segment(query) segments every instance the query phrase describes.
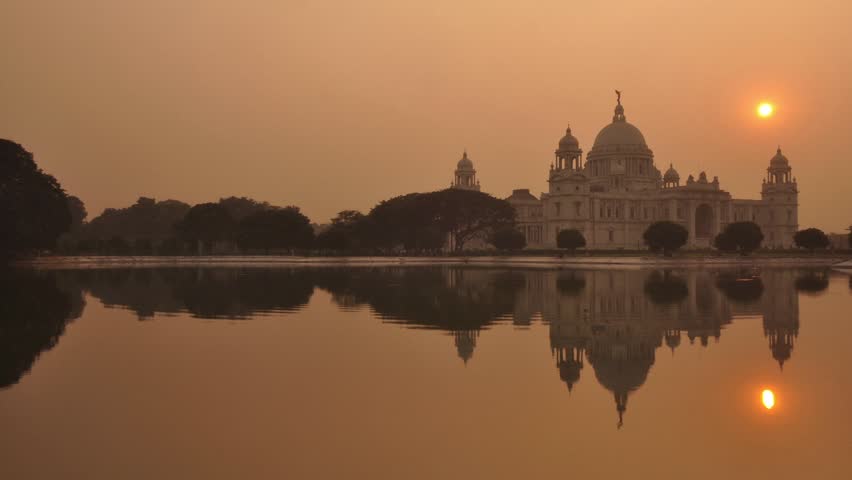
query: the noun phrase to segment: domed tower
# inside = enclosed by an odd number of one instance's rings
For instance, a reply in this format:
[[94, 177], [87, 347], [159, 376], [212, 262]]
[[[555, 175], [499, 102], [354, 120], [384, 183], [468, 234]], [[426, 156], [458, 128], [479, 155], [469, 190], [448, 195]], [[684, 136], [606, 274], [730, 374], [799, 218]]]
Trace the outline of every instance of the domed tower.
[[559, 142], [558, 147], [555, 151], [555, 163], [552, 170], [560, 171], [562, 170], [577, 171], [583, 170], [581, 161], [582, 153], [577, 138], [572, 135], [570, 125], [566, 130], [565, 136]]
[[793, 237], [798, 229], [798, 190], [796, 180], [792, 175], [792, 169], [786, 156], [784, 156], [779, 145], [775, 156], [770, 159], [770, 164], [767, 170], [767, 176], [763, 183], [761, 192], [762, 206], [760, 214], [757, 220], [764, 234], [764, 245], [772, 247], [790, 248], [793, 244]]
[[464, 151], [463, 156], [457, 163], [454, 180], [451, 184], [451, 188], [480, 191], [480, 186], [479, 182], [476, 178], [476, 170], [474, 169], [472, 161], [469, 159], [466, 151]]
[[586, 171], [591, 178], [592, 188], [597, 191], [635, 191], [652, 189], [656, 187], [661, 175], [654, 165], [652, 152], [648, 147], [641, 131], [627, 121], [621, 101], [621, 93], [616, 91], [618, 97], [612, 122], [601, 130], [595, 139], [594, 144], [587, 156]]
[[666, 171], [663, 177], [663, 188], [669, 188], [678, 187], [680, 179], [678, 172], [673, 168], [673, 164], [670, 164], [670, 168]]

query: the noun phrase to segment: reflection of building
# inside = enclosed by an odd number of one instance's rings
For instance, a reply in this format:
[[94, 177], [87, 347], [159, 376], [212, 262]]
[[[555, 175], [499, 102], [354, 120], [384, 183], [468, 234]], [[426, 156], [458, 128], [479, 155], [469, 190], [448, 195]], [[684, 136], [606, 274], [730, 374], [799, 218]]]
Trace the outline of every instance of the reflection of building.
[[542, 276], [542, 319], [550, 325], [550, 344], [560, 376], [571, 391], [579, 382], [585, 361], [590, 364], [597, 382], [613, 394], [620, 425], [626, 410], [629, 395], [643, 385], [655, 361], [655, 351], [664, 345], [673, 352], [681, 345], [682, 335], [707, 347], [711, 337], [718, 341], [722, 330], [735, 316], [763, 314], [764, 326], [774, 358], [782, 362], [789, 358], [793, 338], [798, 334], [798, 302], [794, 289], [795, 273], [787, 270], [767, 271], [762, 275], [767, 289], [755, 290], [750, 286], [751, 299], [742, 294], [734, 301], [728, 300], [727, 293], [715, 286], [715, 273], [706, 271], [662, 272], [601, 270], [569, 273], [554, 271], [530, 272], [529, 276]]
[[[549, 190], [538, 199], [527, 190], [516, 190], [507, 199], [517, 210], [520, 230], [525, 233], [529, 248], [553, 248], [559, 230], [576, 229], [582, 232], [589, 248], [643, 248], [642, 234], [652, 222], [666, 220], [682, 224], [689, 232], [689, 246], [706, 248], [726, 224], [736, 221], [753, 221], [759, 224], [765, 235], [764, 245], [776, 247], [790, 247], [798, 222], [798, 188], [788, 161], [779, 148], [770, 162], [766, 177], [763, 181], [760, 200], [734, 200], [727, 191], [721, 189], [718, 178], [709, 179], [704, 171], [696, 179], [690, 174], [684, 183], [671, 163], [664, 175], [656, 166], [653, 153], [640, 130], [627, 121], [619, 96], [612, 122], [600, 130], [584, 162], [578, 139], [572, 135], [570, 128], [559, 142], [548, 176]], [[457, 188], [473, 188], [473, 168], [465, 156], [459, 164], [453, 186]]]

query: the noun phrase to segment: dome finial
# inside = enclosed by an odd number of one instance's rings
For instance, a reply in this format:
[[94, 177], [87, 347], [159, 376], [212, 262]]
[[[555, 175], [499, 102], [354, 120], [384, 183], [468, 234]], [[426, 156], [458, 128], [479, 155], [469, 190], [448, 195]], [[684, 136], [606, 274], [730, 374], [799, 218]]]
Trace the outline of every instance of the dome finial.
[[780, 154], [781, 154], [781, 150], [780, 143], [777, 148], [777, 153]]
[[615, 90], [617, 97], [617, 104], [615, 108], [615, 113], [613, 117], [613, 122], [625, 122], [626, 118], [624, 114], [624, 109], [621, 103], [621, 96], [622, 92], [619, 90]]

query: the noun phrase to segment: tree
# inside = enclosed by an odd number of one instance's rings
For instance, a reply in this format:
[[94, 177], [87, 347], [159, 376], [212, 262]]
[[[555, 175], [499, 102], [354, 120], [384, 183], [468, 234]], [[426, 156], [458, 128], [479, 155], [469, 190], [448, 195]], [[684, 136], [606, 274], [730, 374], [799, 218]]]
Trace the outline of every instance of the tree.
[[410, 251], [435, 251], [443, 247], [448, 237], [451, 237], [456, 250], [463, 250], [466, 244], [476, 238], [486, 240], [492, 232], [502, 228], [514, 226], [514, 209], [508, 202], [480, 192], [454, 189], [426, 193], [415, 193], [393, 198], [382, 202], [372, 209], [367, 218], [370, 243], [377, 248], [392, 249], [401, 246]]
[[108, 208], [101, 214], [82, 226], [79, 232], [75, 233], [75, 237], [92, 240], [94, 244], [98, 240], [107, 240], [115, 236], [120, 236], [132, 242], [140, 238], [148, 238], [155, 244], [177, 236], [175, 225], [183, 219], [191, 208], [188, 204], [174, 200], [157, 201], [152, 198], [140, 197], [135, 204], [125, 208]]
[[237, 232], [237, 242], [241, 248], [250, 249], [261, 249], [267, 252], [271, 249], [285, 249], [289, 250], [309, 247], [314, 239], [313, 229], [308, 218], [300, 212], [297, 207], [288, 207], [282, 209], [262, 210], [247, 216], [239, 224]]
[[489, 243], [499, 250], [522, 250], [526, 245], [526, 238], [524, 234], [515, 228], [511, 227], [504, 227], [492, 232], [489, 238]]
[[825, 249], [830, 245], [830, 241], [827, 235], [819, 229], [815, 228], [808, 228], [797, 232], [794, 236], [794, 242], [796, 246], [812, 251], [816, 249]]
[[58, 237], [69, 229], [71, 222], [71, 216], [66, 195], [58, 181], [38, 168], [31, 153], [15, 142], [0, 139], [0, 232], [0, 259], [31, 253], [38, 250], [53, 248]]
[[567, 249], [573, 253], [576, 249], [586, 247], [586, 241], [583, 235], [579, 230], [574, 229], [560, 230], [556, 238], [558, 248]]
[[67, 196], [67, 203], [71, 219], [70, 228], [68, 229], [72, 232], [76, 232], [83, 226], [84, 222], [88, 215], [88, 213], [82, 200], [75, 196]]
[[722, 232], [715, 237], [713, 242], [713, 246], [717, 249], [724, 252], [734, 252], [737, 250], [737, 246], [731, 237]]
[[508, 202], [477, 191], [472, 191], [456, 189], [448, 189], [427, 194], [427, 208], [435, 209], [438, 225], [441, 230], [449, 232], [453, 236], [456, 251], [462, 251], [467, 242], [477, 237], [485, 239], [494, 231], [508, 227], [514, 227], [515, 215], [515, 210]]
[[732, 244], [736, 245], [736, 249], [740, 251], [741, 255], [747, 255], [761, 246], [764, 236], [759, 226], [755, 222], [746, 221], [744, 222], [735, 222], [727, 225], [722, 233]]
[[185, 239], [195, 242], [199, 247], [199, 252], [203, 244], [209, 250], [214, 242], [231, 239], [234, 229], [234, 221], [225, 207], [216, 203], [204, 203], [192, 207], [183, 219], [174, 226]]
[[338, 213], [336, 217], [331, 220], [331, 225], [326, 228], [317, 235], [315, 244], [319, 249], [337, 251], [353, 251], [363, 247], [368, 243], [368, 220], [366, 216], [359, 211], [351, 210], [345, 210]]
[[238, 223], [249, 216], [262, 211], [272, 210], [277, 208], [266, 202], [260, 202], [247, 197], [238, 197], [232, 196], [225, 198], [221, 198], [218, 203], [224, 207], [230, 214], [234, 221]]
[[687, 243], [688, 235], [688, 231], [682, 225], [668, 221], [661, 221], [654, 223], [647, 228], [643, 235], [644, 242], [652, 252], [661, 252], [666, 256], [671, 256], [671, 253], [677, 250]]

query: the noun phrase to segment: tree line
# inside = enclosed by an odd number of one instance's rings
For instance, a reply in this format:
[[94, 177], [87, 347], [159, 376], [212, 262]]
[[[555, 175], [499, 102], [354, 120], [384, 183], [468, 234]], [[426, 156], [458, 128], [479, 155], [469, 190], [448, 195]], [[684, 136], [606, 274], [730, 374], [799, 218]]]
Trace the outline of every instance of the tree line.
[[[366, 214], [355, 210], [343, 210], [325, 226], [315, 225], [295, 206], [276, 206], [244, 197], [231, 197], [192, 206], [177, 200], [158, 201], [144, 196], [128, 208], [109, 208], [90, 221], [84, 203], [78, 198], [67, 194], [56, 179], [38, 168], [31, 153], [15, 142], [0, 139], [0, 224], [6, 234], [0, 237], [0, 261], [46, 251], [58, 251], [65, 254], [166, 255], [228, 253], [409, 254], [432, 254], [449, 249], [455, 250], [495, 248], [504, 251], [517, 251], [526, 247], [525, 235], [516, 228], [514, 208], [506, 201], [481, 192], [453, 189], [403, 195], [380, 202]], [[721, 251], [748, 254], [762, 246], [763, 234], [754, 222], [737, 222], [728, 225], [714, 240], [713, 246]], [[643, 237], [650, 250], [669, 255], [686, 244], [688, 233], [680, 224], [658, 221], [649, 227]], [[818, 229], [805, 229], [795, 235], [795, 245], [809, 250], [822, 249], [829, 246], [828, 237]], [[581, 231], [571, 229], [560, 231], [557, 237], [557, 248], [573, 251], [587, 245]]]

